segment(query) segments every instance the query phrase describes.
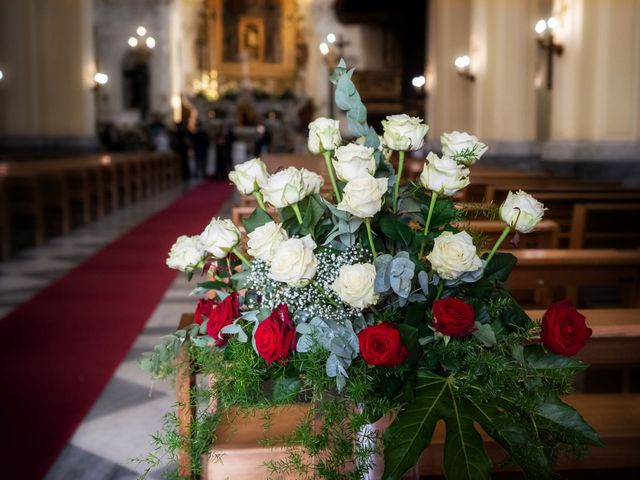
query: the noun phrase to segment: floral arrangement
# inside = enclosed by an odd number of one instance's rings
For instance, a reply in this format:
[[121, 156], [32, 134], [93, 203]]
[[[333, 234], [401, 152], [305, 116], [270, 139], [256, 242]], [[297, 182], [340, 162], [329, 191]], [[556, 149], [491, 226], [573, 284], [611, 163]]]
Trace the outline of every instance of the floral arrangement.
[[[504, 232], [490, 249], [477, 234], [459, 227], [468, 216], [477, 214], [477, 206], [455, 205], [451, 197], [471, 182], [470, 168], [488, 149], [474, 136], [458, 132], [442, 135], [442, 157], [430, 152], [417, 182], [401, 183], [405, 153], [422, 150], [428, 127], [421, 119], [400, 114], [387, 117], [382, 138], [366, 122], [366, 110], [342, 61], [331, 79], [336, 85], [336, 103], [345, 113], [354, 142], [343, 145], [338, 120], [319, 118], [309, 125], [308, 149], [324, 157], [331, 189], [323, 195], [323, 177], [307, 170], [290, 167], [271, 175], [258, 158], [237, 166], [229, 177], [243, 195], [254, 196], [258, 207], [244, 222], [244, 233], [230, 221], [214, 218], [199, 236], [178, 238], [166, 264], [191, 276], [199, 272], [209, 277], [192, 292], [199, 298], [193, 325], [170, 336], [142, 359], [142, 366], [160, 377], [171, 374], [179, 347], [189, 348], [195, 370], [210, 374], [211, 382], [193, 392], [195, 407], [217, 400], [217, 410], [200, 409], [189, 440], [195, 476], [199, 473], [200, 455], [215, 453], [215, 426], [220, 419], [242, 410], [268, 409], [282, 403], [307, 402], [310, 412], [289, 436], [277, 440], [290, 448], [289, 460], [267, 463], [274, 476], [294, 472], [303, 478], [369, 478], [377, 455], [384, 455], [384, 479], [397, 479], [418, 462], [421, 453], [429, 447], [438, 420], [446, 424], [443, 464], [448, 479], [489, 479], [492, 466], [477, 425], [505, 449], [509, 461], [517, 463], [529, 479], [548, 478], [560, 450], [601, 444], [597, 433], [560, 397], [571, 390], [572, 375], [586, 367], [573, 357], [592, 334], [584, 319], [568, 300], [553, 304], [541, 320], [530, 319], [504, 286], [517, 258], [497, 250], [510, 233], [530, 233], [544, 216], [544, 206], [522, 190], [511, 194], [498, 209], [487, 205], [479, 210], [505, 222]], [[182, 444], [169, 415], [166, 432], [154, 438], [174, 453]], [[371, 427], [381, 417], [389, 420], [386, 430]], [[392, 151], [398, 154], [397, 171], [389, 161]]]

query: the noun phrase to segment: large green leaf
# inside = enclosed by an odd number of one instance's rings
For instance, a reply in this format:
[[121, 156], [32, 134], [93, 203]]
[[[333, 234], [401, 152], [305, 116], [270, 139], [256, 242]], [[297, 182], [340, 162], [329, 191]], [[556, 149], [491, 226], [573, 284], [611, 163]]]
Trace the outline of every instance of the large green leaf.
[[460, 401], [451, 395], [452, 414], [446, 420], [446, 439], [444, 447], [444, 470], [448, 480], [478, 480], [490, 478], [491, 470], [491, 461], [485, 451], [482, 438], [474, 427], [474, 411], [468, 407], [467, 402]]
[[405, 407], [385, 432], [385, 439], [384, 460], [385, 468], [383, 478], [388, 480], [400, 479], [407, 470], [417, 463], [420, 456], [425, 449], [430, 444], [437, 421], [447, 413], [441, 410], [448, 408], [448, 403], [441, 400], [448, 397], [447, 379], [421, 369], [417, 375], [414, 401]]
[[251, 233], [257, 228], [273, 220], [269, 214], [260, 208], [256, 208], [253, 213], [242, 221], [247, 233]]
[[491, 260], [487, 265], [485, 269], [484, 276], [485, 279], [494, 280], [498, 280], [504, 282], [507, 280], [509, 275], [517, 263], [517, 259], [513, 254], [500, 252], [495, 254]]
[[523, 470], [527, 478], [544, 479], [551, 475], [551, 467], [542, 448], [538, 448], [530, 442], [531, 434], [524, 425], [511, 421], [495, 404], [480, 404], [471, 398], [467, 397], [468, 406], [474, 411], [473, 419], [481, 425], [485, 432], [503, 447], [508, 454]]
[[414, 239], [415, 235], [409, 226], [401, 222], [393, 215], [383, 215], [380, 219], [380, 226], [383, 233], [390, 239], [401, 243], [405, 246], [409, 246]]
[[529, 366], [538, 370], [562, 370], [574, 373], [586, 369], [588, 365], [576, 359], [563, 356], [547, 351], [540, 345], [527, 345], [524, 350], [524, 356]]
[[540, 422], [547, 423], [562, 430], [566, 430], [570, 435], [575, 435], [584, 443], [588, 445], [599, 446], [603, 445], [599, 435], [595, 431], [574, 408], [561, 401], [557, 396], [552, 395], [544, 402], [539, 405], [535, 413]]
[[[448, 224], [453, 220], [456, 215], [456, 210], [452, 199], [448, 198], [438, 199], [435, 204], [432, 214], [430, 225], [431, 229]], [[423, 205], [422, 212], [425, 219], [427, 218], [429, 209], [428, 205]]]
[[473, 426], [475, 412], [465, 400], [461, 400], [453, 394], [451, 378], [442, 377], [426, 370], [419, 370], [417, 378], [414, 400], [403, 409], [385, 433], [385, 469], [383, 478], [388, 480], [401, 478], [406, 471], [417, 463], [422, 453], [431, 442], [437, 421], [443, 419], [446, 425], [446, 437], [444, 449], [444, 465], [448, 480], [480, 480], [490, 478], [491, 462], [484, 449], [482, 439]]
[[306, 209], [302, 212], [303, 218], [303, 223], [301, 227], [301, 233], [305, 235], [308, 234], [314, 234], [317, 224], [321, 219], [325, 212], [326, 208], [319, 196], [315, 194], [309, 197]]

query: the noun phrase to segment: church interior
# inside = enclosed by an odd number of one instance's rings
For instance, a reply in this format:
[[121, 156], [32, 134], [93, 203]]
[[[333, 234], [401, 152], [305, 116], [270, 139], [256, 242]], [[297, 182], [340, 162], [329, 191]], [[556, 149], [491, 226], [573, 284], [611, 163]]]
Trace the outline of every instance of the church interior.
[[[405, 113], [430, 125], [422, 147], [408, 153], [400, 178], [417, 182], [429, 152], [443, 152], [441, 136], [447, 132], [468, 132], [487, 146], [486, 154], [470, 170], [471, 185], [453, 196], [454, 201], [500, 204], [515, 190], [525, 190], [546, 206], [544, 218], [530, 234], [512, 237], [500, 247], [519, 259], [508, 285], [529, 315], [541, 315], [552, 302], [568, 297], [585, 316], [594, 334], [577, 358], [590, 365], [572, 383], [583, 415], [601, 434], [605, 447], [559, 463], [556, 479], [640, 478], [640, 170], [640, 0], [210, 0], [0, 0], [0, 384], [1, 478], [19, 480], [113, 480], [177, 478], [168, 459], [161, 458], [150, 468], [147, 461], [166, 413], [176, 406], [176, 384], [153, 379], [139, 365], [140, 357], [178, 327], [182, 314], [193, 313], [198, 301], [191, 294], [196, 282], [164, 265], [170, 248], [179, 234], [195, 233], [213, 217], [230, 218], [239, 228], [257, 205], [238, 193], [228, 177], [237, 165], [260, 157], [271, 174], [292, 165], [320, 172], [323, 157], [308, 151], [308, 125], [320, 116], [339, 120], [342, 138], [351, 138], [348, 120], [330, 77], [342, 60], [350, 70], [370, 125], [381, 136], [388, 116]], [[498, 220], [478, 218], [469, 223], [493, 242], [505, 227]], [[445, 479], [442, 467], [430, 465], [406, 478]], [[531, 478], [514, 469], [496, 466], [492, 479]], [[398, 166], [397, 152], [387, 158]]]

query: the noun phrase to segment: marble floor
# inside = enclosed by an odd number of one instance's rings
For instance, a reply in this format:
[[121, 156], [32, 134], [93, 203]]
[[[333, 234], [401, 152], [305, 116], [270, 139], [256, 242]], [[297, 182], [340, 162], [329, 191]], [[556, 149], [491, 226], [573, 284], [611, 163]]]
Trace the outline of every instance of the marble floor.
[[[45, 480], [124, 480], [135, 479], [145, 470], [145, 466], [131, 462], [131, 458], [144, 457], [153, 450], [150, 435], [160, 430], [162, 417], [175, 403], [173, 391], [169, 383], [152, 381], [147, 373], [138, 368], [137, 360], [142, 352], [149, 351], [165, 335], [175, 329], [181, 313], [194, 310], [194, 300], [188, 297], [191, 288], [184, 275], [177, 275], [114, 375], [47, 475]], [[3, 316], [127, 231], [177, 199], [187, 189], [196, 185], [192, 184], [153, 197], [111, 214], [65, 237], [54, 239], [43, 246], [22, 252], [16, 257], [0, 264], [0, 323]], [[217, 215], [229, 217], [231, 207], [238, 199], [230, 198]], [[161, 479], [163, 467], [149, 473], [148, 479]]]

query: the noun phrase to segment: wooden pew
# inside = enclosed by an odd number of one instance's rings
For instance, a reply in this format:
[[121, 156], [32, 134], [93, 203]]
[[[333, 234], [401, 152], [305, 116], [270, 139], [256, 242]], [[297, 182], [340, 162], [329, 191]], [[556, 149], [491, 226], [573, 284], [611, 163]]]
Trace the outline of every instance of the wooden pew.
[[512, 290], [516, 298], [526, 305], [545, 307], [551, 304], [553, 298], [568, 297], [578, 306], [592, 306], [590, 305], [580, 305], [579, 290], [585, 287], [617, 287], [620, 291], [620, 300], [623, 306], [631, 307], [640, 305], [639, 291], [640, 279], [640, 250], [570, 250], [552, 249], [546, 250], [527, 249], [511, 251], [519, 261], [506, 283]]
[[559, 192], [569, 192], [573, 193], [586, 192], [584, 193], [593, 192], [599, 193], [608, 192], [619, 192], [622, 188], [617, 182], [594, 182], [561, 177], [557, 178], [553, 177], [546, 179], [523, 179], [520, 183], [494, 182], [486, 185], [485, 189], [484, 200], [487, 202], [493, 202], [499, 204], [505, 199], [509, 191], [513, 191], [522, 190], [528, 193]]
[[[536, 226], [534, 231], [526, 235], [519, 235], [519, 247], [517, 247], [506, 240], [502, 245], [502, 249], [523, 248], [530, 249], [534, 248], [549, 249], [554, 249], [559, 248], [559, 225], [555, 222], [551, 220], [544, 220]], [[487, 236], [492, 246], [505, 228], [505, 224], [501, 221], [483, 220], [470, 220], [463, 222], [456, 223], [457, 228], [462, 228], [481, 233]]]
[[[0, 163], [0, 198], [2, 246], [2, 255], [6, 257], [12, 253], [14, 239], [17, 233], [23, 235], [30, 230], [34, 232], [29, 244], [39, 245], [51, 234], [67, 233], [76, 225], [83, 225], [103, 214], [108, 204], [112, 212], [119, 205], [124, 205], [130, 202], [166, 187], [175, 185], [180, 180], [179, 159], [175, 155], [148, 153], [134, 154], [88, 155], [63, 157], [47, 160], [11, 160]], [[32, 229], [13, 228], [16, 221], [33, 225]]]
[[[617, 189], [614, 191], [607, 192], [601, 191], [536, 191], [534, 190], [527, 192], [533, 195], [536, 199], [542, 202], [548, 210], [544, 216], [555, 221], [560, 225], [560, 236], [561, 246], [568, 246], [574, 205], [580, 203], [605, 203], [619, 205], [629, 203], [640, 203], [640, 190], [632, 189]], [[495, 189], [495, 201], [502, 202], [506, 197], [509, 189]]]
[[603, 248], [615, 246], [615, 248], [640, 248], [640, 226], [637, 221], [640, 216], [640, 203], [623, 204], [601, 203], [579, 203], [574, 205], [570, 233], [569, 247], [573, 249], [586, 248]]

